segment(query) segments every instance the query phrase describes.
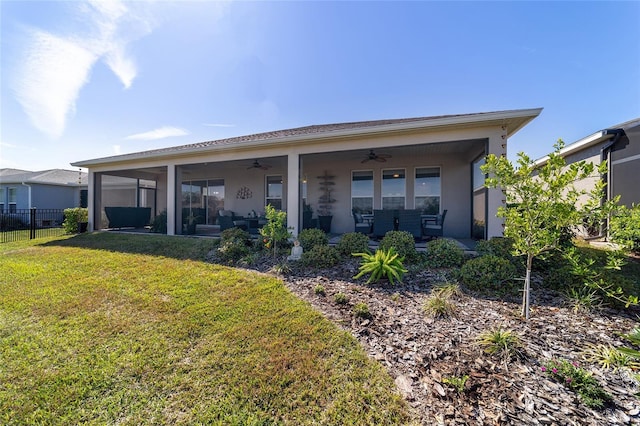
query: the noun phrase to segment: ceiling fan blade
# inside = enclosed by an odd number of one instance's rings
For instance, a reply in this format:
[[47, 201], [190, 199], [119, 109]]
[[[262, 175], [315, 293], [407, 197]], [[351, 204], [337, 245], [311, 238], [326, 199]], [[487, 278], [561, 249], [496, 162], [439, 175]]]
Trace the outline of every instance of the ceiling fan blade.
[[380, 156], [376, 156], [375, 161], [381, 162], [385, 162], [387, 161], [385, 157]]
[[361, 163], [363, 164], [371, 160], [368, 158], [366, 158], [362, 160]]

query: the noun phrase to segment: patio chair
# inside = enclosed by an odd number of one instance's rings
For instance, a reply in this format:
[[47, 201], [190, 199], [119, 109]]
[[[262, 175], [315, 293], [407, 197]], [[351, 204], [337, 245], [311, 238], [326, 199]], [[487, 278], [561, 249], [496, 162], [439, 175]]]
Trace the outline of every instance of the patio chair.
[[398, 213], [398, 231], [404, 231], [409, 232], [416, 239], [420, 239], [422, 236], [422, 223], [421, 214], [420, 210], [400, 210]]
[[354, 232], [359, 232], [365, 234], [370, 234], [371, 232], [371, 226], [369, 222], [364, 220], [362, 215], [360, 213], [352, 212], [352, 214], [354, 221]]
[[422, 227], [423, 235], [427, 237], [434, 238], [443, 236], [443, 229], [444, 221], [448, 210], [444, 210], [442, 214], [436, 216], [436, 221], [429, 221], [424, 223]]
[[394, 212], [393, 210], [374, 210], [373, 231], [374, 236], [378, 237], [382, 237], [388, 232], [394, 230], [395, 221]]

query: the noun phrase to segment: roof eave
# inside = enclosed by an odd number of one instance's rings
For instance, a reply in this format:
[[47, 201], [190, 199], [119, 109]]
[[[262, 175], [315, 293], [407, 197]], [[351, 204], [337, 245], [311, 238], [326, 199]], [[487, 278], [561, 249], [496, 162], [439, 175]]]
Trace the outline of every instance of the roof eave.
[[[465, 125], [490, 124], [504, 124], [515, 123], [514, 127], [507, 126], [507, 137], [511, 136], [535, 118], [541, 113], [542, 107], [533, 109], [515, 110], [443, 117], [410, 122], [396, 123], [370, 127], [328, 131], [324, 132], [254, 140], [227, 145], [195, 147], [184, 151], [172, 151], [155, 154], [155, 159], [178, 157], [195, 154], [208, 151], [251, 148], [257, 146], [264, 146], [267, 142], [269, 146], [314, 140], [320, 141], [341, 138], [347, 138], [368, 135], [374, 135], [442, 127], [449, 127]], [[73, 167], [86, 167], [102, 165], [118, 162], [132, 162], [150, 158], [143, 152], [121, 155], [119, 156], [101, 158], [70, 163]]]
[[[559, 156], [565, 157], [579, 151], [612, 138], [615, 134], [609, 128], [604, 130], [601, 130], [566, 146], [559, 151]], [[541, 166], [545, 164], [550, 157], [547, 155], [535, 161], [536, 166]]]

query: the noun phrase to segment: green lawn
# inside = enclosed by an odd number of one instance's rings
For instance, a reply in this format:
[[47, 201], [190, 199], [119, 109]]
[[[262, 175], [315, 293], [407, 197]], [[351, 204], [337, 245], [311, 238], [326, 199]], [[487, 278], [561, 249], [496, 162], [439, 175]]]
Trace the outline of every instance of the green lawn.
[[278, 279], [201, 262], [211, 241], [153, 235], [113, 235], [102, 233], [0, 245], [0, 424], [222, 424], [226, 425], [307, 424], [407, 424], [409, 410], [394, 390], [393, 381], [378, 364], [369, 360], [353, 338], [289, 293]]

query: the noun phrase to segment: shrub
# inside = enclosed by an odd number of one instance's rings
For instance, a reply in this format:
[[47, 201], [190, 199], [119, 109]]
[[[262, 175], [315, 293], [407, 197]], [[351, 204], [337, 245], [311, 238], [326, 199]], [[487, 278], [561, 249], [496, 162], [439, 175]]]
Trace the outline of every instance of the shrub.
[[369, 308], [367, 304], [363, 302], [357, 302], [353, 307], [353, 311], [355, 316], [361, 318], [371, 318], [371, 314], [369, 310]]
[[151, 232], [156, 233], [167, 234], [167, 213], [166, 209], [152, 219], [150, 225]]
[[625, 353], [610, 345], [597, 345], [589, 344], [587, 348], [583, 352], [583, 358], [587, 361], [599, 364], [603, 369], [607, 370], [612, 367], [613, 371], [623, 367], [638, 367], [637, 363], [634, 363], [632, 359]]
[[475, 249], [478, 254], [482, 256], [488, 255], [492, 255], [503, 258], [508, 259], [512, 259], [513, 240], [509, 238], [503, 237], [493, 237], [489, 240], [484, 240], [478, 241]]
[[66, 233], [79, 233], [79, 223], [88, 222], [88, 209], [86, 208], [76, 207], [78, 208], [72, 208], [64, 209], [64, 215], [65, 219], [63, 223], [63, 227]]
[[602, 300], [595, 290], [591, 290], [587, 287], [571, 287], [565, 294], [567, 301], [574, 313], [588, 313], [601, 307], [602, 303]]
[[301, 258], [301, 263], [304, 265], [319, 268], [327, 268], [335, 265], [340, 261], [340, 257], [336, 249], [333, 247], [324, 245], [326, 246], [316, 246], [309, 251], [304, 251]]
[[604, 391], [602, 387], [594, 377], [587, 371], [579, 367], [577, 363], [571, 363], [565, 360], [553, 360], [542, 366], [542, 371], [555, 380], [578, 394], [580, 400], [587, 406], [593, 409], [602, 409], [607, 402], [611, 401], [611, 396]]
[[513, 332], [509, 330], [503, 330], [500, 326], [498, 328], [483, 332], [477, 337], [477, 343], [483, 348], [485, 352], [491, 355], [497, 355], [506, 361], [515, 355], [521, 355], [520, 348], [521, 346], [519, 337]]
[[314, 287], [314, 293], [317, 295], [321, 296], [325, 296], [326, 294], [326, 292], [325, 287], [319, 284]]
[[339, 304], [343, 305], [348, 303], [349, 299], [347, 295], [343, 293], [336, 293], [334, 297], [334, 301], [338, 304]]
[[316, 246], [324, 246], [328, 245], [329, 240], [326, 233], [320, 229], [310, 228], [312, 229], [305, 229], [300, 232], [297, 238], [303, 248], [304, 251], [310, 251]]
[[464, 263], [464, 252], [454, 241], [447, 239], [437, 239], [427, 242], [427, 254], [425, 258], [425, 265], [430, 268], [445, 268], [458, 267]]
[[473, 290], [510, 291], [512, 281], [516, 276], [516, 268], [508, 260], [492, 255], [488, 255], [473, 259], [465, 263], [460, 270], [460, 278], [468, 288]]
[[403, 274], [408, 271], [403, 266], [403, 262], [404, 258], [399, 256], [394, 247], [390, 247], [387, 251], [380, 249], [374, 254], [368, 252], [355, 254], [353, 255], [362, 257], [362, 261], [359, 272], [353, 279], [357, 279], [366, 274], [371, 274], [367, 283], [376, 282], [385, 276], [392, 285], [395, 279], [401, 282]]
[[290, 274], [292, 270], [289, 264], [285, 261], [286, 262], [281, 262], [274, 265], [270, 270], [270, 272], [277, 275], [282, 276]]
[[236, 262], [248, 256], [251, 251], [251, 244], [250, 235], [245, 231], [239, 228], [231, 228], [224, 230], [221, 234], [220, 246], [217, 249], [218, 254], [224, 262]]
[[350, 256], [355, 253], [361, 253], [367, 251], [368, 247], [369, 239], [365, 234], [353, 232], [342, 235], [342, 236], [336, 247], [339, 253], [344, 256]]
[[431, 294], [434, 295], [440, 295], [446, 298], [459, 297], [463, 296], [463, 292], [460, 288], [460, 285], [456, 282], [444, 282], [446, 283], [441, 283], [437, 285], [432, 289]]
[[232, 240], [236, 240], [244, 242], [248, 245], [251, 243], [250, 236], [248, 232], [237, 227], [232, 227], [234, 228], [229, 228], [221, 232], [220, 237], [223, 242]]
[[415, 248], [415, 241], [413, 235], [405, 231], [388, 231], [379, 244], [379, 250], [387, 251], [393, 247], [400, 257], [409, 260], [416, 258], [417, 252]]
[[430, 297], [426, 299], [423, 305], [423, 309], [425, 314], [433, 318], [445, 318], [455, 315], [456, 307], [445, 294], [439, 293], [432, 293]]
[[632, 205], [631, 209], [621, 205], [617, 214], [611, 217], [609, 224], [609, 230], [612, 241], [621, 245], [637, 253], [640, 252], [640, 204]]
[[522, 256], [513, 256], [513, 241], [511, 238], [503, 237], [493, 237], [489, 240], [483, 240], [478, 242], [475, 249], [480, 256], [492, 255], [506, 259], [510, 261], [517, 268], [518, 272], [524, 274], [526, 269], [524, 259]]

